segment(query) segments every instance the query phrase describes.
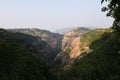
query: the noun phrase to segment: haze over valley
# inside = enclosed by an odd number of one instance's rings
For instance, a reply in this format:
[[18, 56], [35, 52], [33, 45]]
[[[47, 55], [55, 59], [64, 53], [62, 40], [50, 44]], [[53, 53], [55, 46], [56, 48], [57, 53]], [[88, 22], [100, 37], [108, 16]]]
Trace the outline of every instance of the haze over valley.
[[54, 31], [66, 28], [77, 27], [93, 27], [100, 28], [111, 27], [112, 25], [113, 19], [105, 16], [107, 15], [101, 11], [101, 8], [107, 4], [102, 4], [101, 6], [101, 0], [94, 0], [90, 1], [86, 0], [82, 1], [78, 0], [72, 1], [73, 0], [68, 1], [64, 0], [57, 1], [53, 0], [49, 1], [49, 0], [44, 1], [40, 0], [26, 0], [28, 1], [22, 0], [11, 0], [13, 1], [5, 0], [1, 0], [0, 3], [0, 28], [10, 29], [19, 28], [36, 28], [48, 30], [53, 32]]

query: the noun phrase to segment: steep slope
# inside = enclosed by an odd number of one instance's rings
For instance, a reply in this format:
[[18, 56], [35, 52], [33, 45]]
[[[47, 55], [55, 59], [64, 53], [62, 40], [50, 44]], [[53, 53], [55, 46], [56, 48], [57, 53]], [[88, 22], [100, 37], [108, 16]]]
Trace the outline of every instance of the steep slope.
[[44, 41], [39, 37], [37, 37], [21, 33], [15, 32], [17, 33], [15, 33], [1, 29], [0, 30], [0, 39], [5, 41], [12, 46], [17, 47], [23, 47], [21, 48], [26, 49], [31, 52], [35, 54], [34, 55], [38, 56], [42, 56], [46, 58], [46, 60], [51, 61], [52, 60], [51, 56], [52, 58], [52, 49], [50, 45]]
[[[79, 52], [75, 51], [78, 50], [79, 47], [77, 48], [75, 47], [79, 46], [79, 41], [80, 42], [78, 37], [87, 32], [88, 30], [89, 32], [89, 29], [81, 27], [76, 27], [78, 28], [75, 28], [71, 30], [64, 34], [62, 42], [62, 51], [56, 56], [54, 60], [56, 65], [57, 63], [58, 65], [62, 63], [63, 64], [65, 64], [67, 61], [69, 64], [69, 58], [68, 54], [71, 52], [71, 48], [76, 48], [77, 49], [75, 50], [74, 51], [78, 52], [76, 53], [80, 52], [78, 51]], [[71, 47], [70, 46], [72, 42], [73, 46]]]
[[52, 49], [51, 48], [52, 52], [52, 56], [51, 54], [52, 60], [57, 54], [58, 53], [61, 51], [61, 47], [62, 35], [56, 33], [52, 33], [46, 30], [42, 30], [34, 28], [31, 29], [11, 29], [10, 31], [14, 32], [18, 32], [26, 34], [31, 35], [35, 37], [39, 37], [44, 41], [48, 43], [51, 47]]
[[[84, 34], [79, 37], [75, 38], [70, 44], [70, 45], [66, 47], [63, 51], [64, 52], [62, 52], [59, 54], [58, 55], [55, 59], [55, 62], [59, 62], [57, 61], [61, 62], [62, 65], [66, 68], [70, 67], [71, 65], [72, 63], [73, 65], [74, 60], [78, 59], [76, 58], [81, 58], [85, 55], [89, 53], [96, 47], [97, 47], [97, 45], [102, 43], [103, 41], [104, 43], [104, 40], [100, 40], [99, 42], [99, 40], [102, 36], [104, 33], [109, 33], [113, 30], [107, 29], [95, 29], [97, 30], [92, 30]], [[95, 45], [91, 46], [90, 45], [93, 41], [94, 43], [93, 44]], [[106, 34], [105, 36], [107, 36]]]
[[[120, 33], [118, 32], [114, 32], [112, 33], [107, 33], [106, 35], [106, 33], [98, 40], [91, 43], [90, 45], [94, 50], [88, 54], [86, 55], [81, 59], [75, 61], [75, 62], [69, 70], [62, 73], [61, 80], [119, 80], [120, 78], [120, 70], [119, 72], [120, 64]], [[104, 41], [101, 43], [99, 42]], [[97, 43], [97, 45], [94, 44]]]
[[[2, 29], [0, 29], [0, 80], [49, 80], [54, 80], [53, 76], [48, 65], [48, 61], [47, 63], [43, 58], [43, 56], [48, 58], [48, 57], [43, 49], [46, 48], [46, 43], [39, 38], [34, 37], [29, 35], [18, 33], [12, 33]], [[39, 39], [39, 46], [36, 46], [36, 44], [34, 42], [38, 41]], [[38, 52], [36, 48], [37, 48], [43, 52], [45, 53]], [[35, 56], [38, 55], [40, 56]]]
[[79, 27], [77, 27], [73, 29], [64, 34], [62, 42], [62, 50], [64, 50], [66, 46], [68, 46], [73, 40], [74, 39], [87, 32], [88, 31], [90, 30], [87, 28]]

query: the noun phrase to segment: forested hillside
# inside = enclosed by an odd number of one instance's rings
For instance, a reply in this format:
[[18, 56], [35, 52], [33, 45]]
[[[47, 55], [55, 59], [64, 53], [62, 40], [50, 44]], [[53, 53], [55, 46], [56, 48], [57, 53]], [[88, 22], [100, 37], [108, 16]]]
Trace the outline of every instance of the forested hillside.
[[[46, 1], [41, 0], [37, 1], [33, 1], [28, 2], [24, 0], [15, 1], [5, 0], [0, 0], [1, 5], [0, 6], [1, 10], [0, 19], [0, 27], [1, 25], [0, 32], [0, 80], [120, 80], [120, 0], [100, 0], [101, 3], [108, 2], [102, 5], [106, 6], [102, 8], [103, 12], [107, 11], [106, 16], [114, 18], [110, 20], [105, 19], [98, 11], [99, 7], [96, 0], [89, 1], [83, 0], [77, 0], [75, 1], [71, 0], [51, 1]], [[91, 30], [87, 28], [81, 27], [77, 27], [72, 29], [70, 28], [65, 28], [68, 26], [72, 26], [75, 25], [93, 25], [97, 27]], [[52, 31], [60, 27], [63, 30], [58, 30], [57, 33], [53, 33], [47, 30]], [[30, 26], [35, 26], [39, 28], [48, 29], [46, 30], [43, 30], [35, 28], [30, 28]], [[98, 28], [100, 26], [105, 27], [103, 28]], [[109, 21], [113, 21], [113, 25]], [[18, 27], [20, 29], [13, 29]], [[85, 6], [88, 2], [87, 7]], [[109, 26], [104, 26], [108, 24]], [[106, 27], [111, 27], [109, 28], [104, 28]], [[29, 28], [26, 27], [29, 26]]]
[[49, 31], [45, 30], [43, 30], [35, 28], [30, 28], [32, 29], [27, 28], [25, 29], [10, 29], [7, 31], [11, 31], [17, 33], [15, 32], [20, 33], [21, 33], [29, 35], [36, 37], [41, 38], [41, 40], [49, 44], [49, 46], [51, 47], [47, 48], [47, 50], [45, 50], [50, 52], [49, 49], [50, 48], [50, 49], [52, 52], [51, 59], [55, 59], [54, 58], [57, 54], [58, 53], [61, 51], [61, 44], [62, 38], [63, 36], [57, 33], [53, 33]]
[[[48, 79], [54, 80], [55, 76], [53, 79], [52, 76], [54, 76], [50, 73], [49, 68], [50, 70], [48, 62], [46, 62], [45, 57], [44, 55], [39, 52], [35, 48], [39, 47], [37, 46], [32, 44], [35, 40], [36, 42], [36, 38], [31, 36], [19, 33], [12, 33], [2, 29], [0, 29], [0, 80], [50, 80]], [[39, 48], [40, 50], [44, 50], [43, 49], [47, 43], [46, 43], [40, 39], [39, 38], [37, 39], [41, 40], [41, 43], [38, 43], [40, 47]], [[40, 56], [35, 56], [38, 54]]]
[[120, 65], [119, 61], [120, 63], [120, 54], [119, 56], [120, 48], [120, 34], [116, 32], [112, 32], [114, 33], [104, 33], [101, 38], [97, 40], [92, 42], [90, 45], [91, 48], [94, 49], [93, 51], [88, 54], [84, 55], [83, 58], [81, 58], [75, 61], [71, 68], [68, 70], [63, 71], [60, 75], [61, 76], [61, 80], [80, 80], [78, 79], [85, 80], [119, 80], [120, 76], [119, 77], [120, 72], [119, 69]]
[[30, 52], [33, 52], [35, 56], [36, 54], [36, 56], [39, 55], [45, 57], [46, 60], [51, 61], [52, 59], [52, 49], [50, 45], [46, 42], [44, 41], [39, 37], [32, 36], [27, 34], [19, 33], [18, 32], [14, 33], [6, 30], [0, 29], [0, 39], [1, 39], [5, 41], [12, 46], [17, 47], [23, 47], [21, 48], [26, 49]]
[[67, 46], [66, 47], [62, 53], [62, 56], [58, 58], [61, 53], [60, 52], [57, 56], [55, 56], [59, 59], [54, 62], [53, 63], [51, 59], [52, 53], [52, 49], [50, 45], [39, 37], [17, 32], [13, 32], [2, 29], [0, 29], [0, 79], [3, 80], [53, 80], [102, 80], [119, 80], [120, 76], [118, 75], [120, 74], [119, 69], [120, 65], [119, 63], [120, 59], [119, 55], [120, 49], [120, 33], [111, 29], [99, 29], [87, 31], [87, 32], [77, 37]]
[[[75, 60], [78, 58], [82, 58], [83, 56], [84, 55], [89, 54], [92, 50], [93, 52], [94, 48], [98, 46], [98, 45], [103, 43], [105, 38], [106, 40], [107, 38], [107, 36], [105, 36], [103, 40], [99, 40], [103, 34], [107, 33], [111, 33], [113, 31], [110, 29], [98, 29], [94, 30], [91, 30], [85, 33], [84, 31], [84, 34], [80, 35], [74, 39], [72, 40], [74, 41], [69, 42], [68, 40], [69, 44], [69, 45], [66, 46], [63, 51], [56, 56], [55, 61], [57, 63], [59, 62], [61, 66], [68, 67], [72, 66], [70, 65], [74, 63], [74, 59]], [[92, 46], [89, 44], [93, 44]]]

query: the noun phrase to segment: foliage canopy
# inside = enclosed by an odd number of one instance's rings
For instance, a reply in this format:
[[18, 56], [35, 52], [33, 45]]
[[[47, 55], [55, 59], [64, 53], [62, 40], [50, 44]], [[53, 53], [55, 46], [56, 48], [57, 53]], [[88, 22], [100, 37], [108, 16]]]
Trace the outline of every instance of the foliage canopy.
[[107, 16], [110, 16], [114, 18], [113, 29], [118, 30], [120, 30], [120, 0], [102, 0], [101, 3], [105, 2], [109, 2], [109, 4], [105, 7], [102, 8], [102, 11], [107, 11], [107, 13], [108, 11]]

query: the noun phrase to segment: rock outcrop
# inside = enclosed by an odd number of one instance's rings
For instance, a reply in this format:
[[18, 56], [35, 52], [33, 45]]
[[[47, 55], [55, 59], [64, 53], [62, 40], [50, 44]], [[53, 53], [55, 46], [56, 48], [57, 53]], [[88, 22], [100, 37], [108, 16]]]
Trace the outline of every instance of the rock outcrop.
[[76, 27], [78, 28], [75, 28], [71, 30], [64, 34], [62, 42], [62, 50], [64, 50], [66, 46], [68, 46], [74, 39], [87, 32], [88, 30], [89, 32], [89, 29], [81, 27]]
[[72, 40], [74, 41], [69, 42], [68, 40], [69, 44], [70, 45], [65, 46], [65, 47], [61, 53], [56, 56], [55, 61], [55, 63], [58, 59], [60, 63], [61, 60], [62, 67], [63, 65], [65, 69], [70, 67], [71, 65], [72, 64], [73, 64], [76, 59], [78, 59], [82, 58], [93, 50], [98, 46], [96, 45], [103, 44], [101, 43], [105, 41], [101, 40], [99, 41], [100, 38], [106, 36], [110, 36], [106, 34], [105, 36], [104, 33], [109, 33], [113, 32], [109, 29], [95, 29], [97, 30], [92, 30], [81, 35], [78, 35], [80, 36], [74, 39]]
[[60, 62], [61, 62], [62, 65], [66, 65], [66, 63], [69, 64], [71, 64], [74, 60], [75, 59], [80, 55], [79, 44], [80, 46], [80, 40], [79, 36], [80, 36], [89, 31], [89, 29], [81, 27], [76, 27], [78, 28], [75, 28], [71, 30], [64, 34], [62, 42], [62, 52], [61, 52], [56, 56], [54, 60], [57, 65], [58, 60]]

